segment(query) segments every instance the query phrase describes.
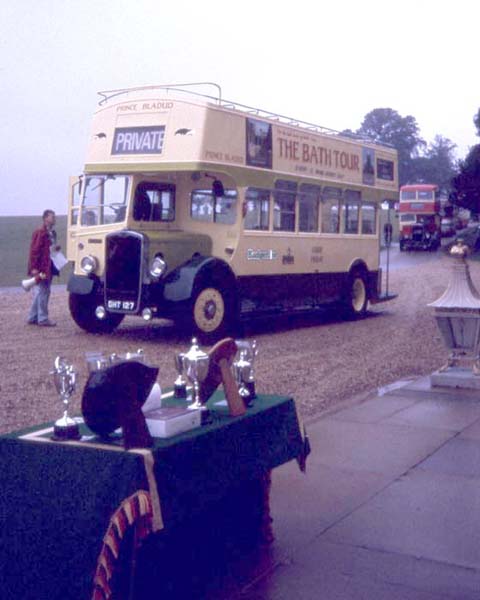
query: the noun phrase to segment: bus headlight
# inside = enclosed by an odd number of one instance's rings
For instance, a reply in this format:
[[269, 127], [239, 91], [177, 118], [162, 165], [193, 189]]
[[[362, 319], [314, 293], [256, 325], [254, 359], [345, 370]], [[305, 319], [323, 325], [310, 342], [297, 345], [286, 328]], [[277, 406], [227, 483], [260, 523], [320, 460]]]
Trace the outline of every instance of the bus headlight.
[[150, 274], [152, 278], [156, 280], [160, 279], [167, 269], [167, 264], [165, 260], [164, 260], [162, 256], [156, 256], [152, 261], [150, 265]]
[[87, 274], [89, 274], [93, 273], [97, 270], [98, 266], [98, 263], [97, 258], [91, 255], [87, 255], [81, 259], [80, 266], [83, 271]]

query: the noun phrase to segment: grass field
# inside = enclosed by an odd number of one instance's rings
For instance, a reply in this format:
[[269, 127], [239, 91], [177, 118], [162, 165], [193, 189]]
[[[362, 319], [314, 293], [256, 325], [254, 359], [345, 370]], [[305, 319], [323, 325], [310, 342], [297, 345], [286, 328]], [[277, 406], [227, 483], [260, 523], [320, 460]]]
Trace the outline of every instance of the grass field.
[[[19, 216], [12, 217], [2, 216], [0, 220], [0, 255], [1, 259], [0, 280], [0, 287], [9, 287], [20, 286], [20, 281], [26, 277], [29, 247], [32, 233], [41, 223], [41, 218], [37, 216]], [[64, 253], [66, 248], [66, 232], [67, 216], [57, 216], [56, 227], [58, 242], [61, 246]], [[61, 276], [54, 279], [54, 283], [66, 283], [70, 272], [68, 264], [62, 271]]]

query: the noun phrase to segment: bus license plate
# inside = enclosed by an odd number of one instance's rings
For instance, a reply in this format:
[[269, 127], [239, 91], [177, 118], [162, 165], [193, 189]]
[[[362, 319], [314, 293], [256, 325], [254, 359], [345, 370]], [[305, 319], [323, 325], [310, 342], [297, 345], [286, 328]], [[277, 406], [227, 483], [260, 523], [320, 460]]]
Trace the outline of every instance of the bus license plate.
[[135, 302], [133, 301], [110, 300], [109, 300], [108, 299], [107, 307], [108, 309], [115, 310], [133, 311], [135, 308]]

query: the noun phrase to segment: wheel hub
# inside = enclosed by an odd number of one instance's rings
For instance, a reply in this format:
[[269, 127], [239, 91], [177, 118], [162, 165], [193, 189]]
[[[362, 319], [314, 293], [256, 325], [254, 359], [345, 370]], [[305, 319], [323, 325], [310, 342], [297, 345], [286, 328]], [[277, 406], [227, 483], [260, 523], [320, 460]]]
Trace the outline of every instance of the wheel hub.
[[204, 315], [206, 319], [210, 320], [214, 319], [217, 309], [215, 302], [213, 300], [209, 300], [205, 305], [204, 310]]

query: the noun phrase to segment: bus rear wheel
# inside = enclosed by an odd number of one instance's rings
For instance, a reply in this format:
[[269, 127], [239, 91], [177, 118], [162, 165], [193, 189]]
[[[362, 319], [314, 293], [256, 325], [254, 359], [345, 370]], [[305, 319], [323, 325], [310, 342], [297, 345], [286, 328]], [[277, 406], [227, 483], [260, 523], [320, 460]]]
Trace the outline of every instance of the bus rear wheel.
[[219, 286], [212, 285], [201, 287], [194, 296], [191, 304], [190, 327], [191, 333], [195, 336], [203, 343], [207, 344], [214, 343], [232, 332], [234, 323], [233, 304], [227, 292]]
[[108, 313], [104, 319], [98, 319], [95, 314], [95, 309], [102, 302], [98, 301], [98, 297], [92, 294], [88, 295], [74, 294], [69, 294], [69, 307], [70, 313], [74, 321], [80, 328], [89, 333], [110, 333], [124, 320], [124, 314]]
[[349, 277], [343, 303], [345, 316], [350, 319], [355, 319], [362, 318], [366, 315], [368, 304], [368, 297], [366, 281], [366, 277], [363, 271], [354, 271]]

